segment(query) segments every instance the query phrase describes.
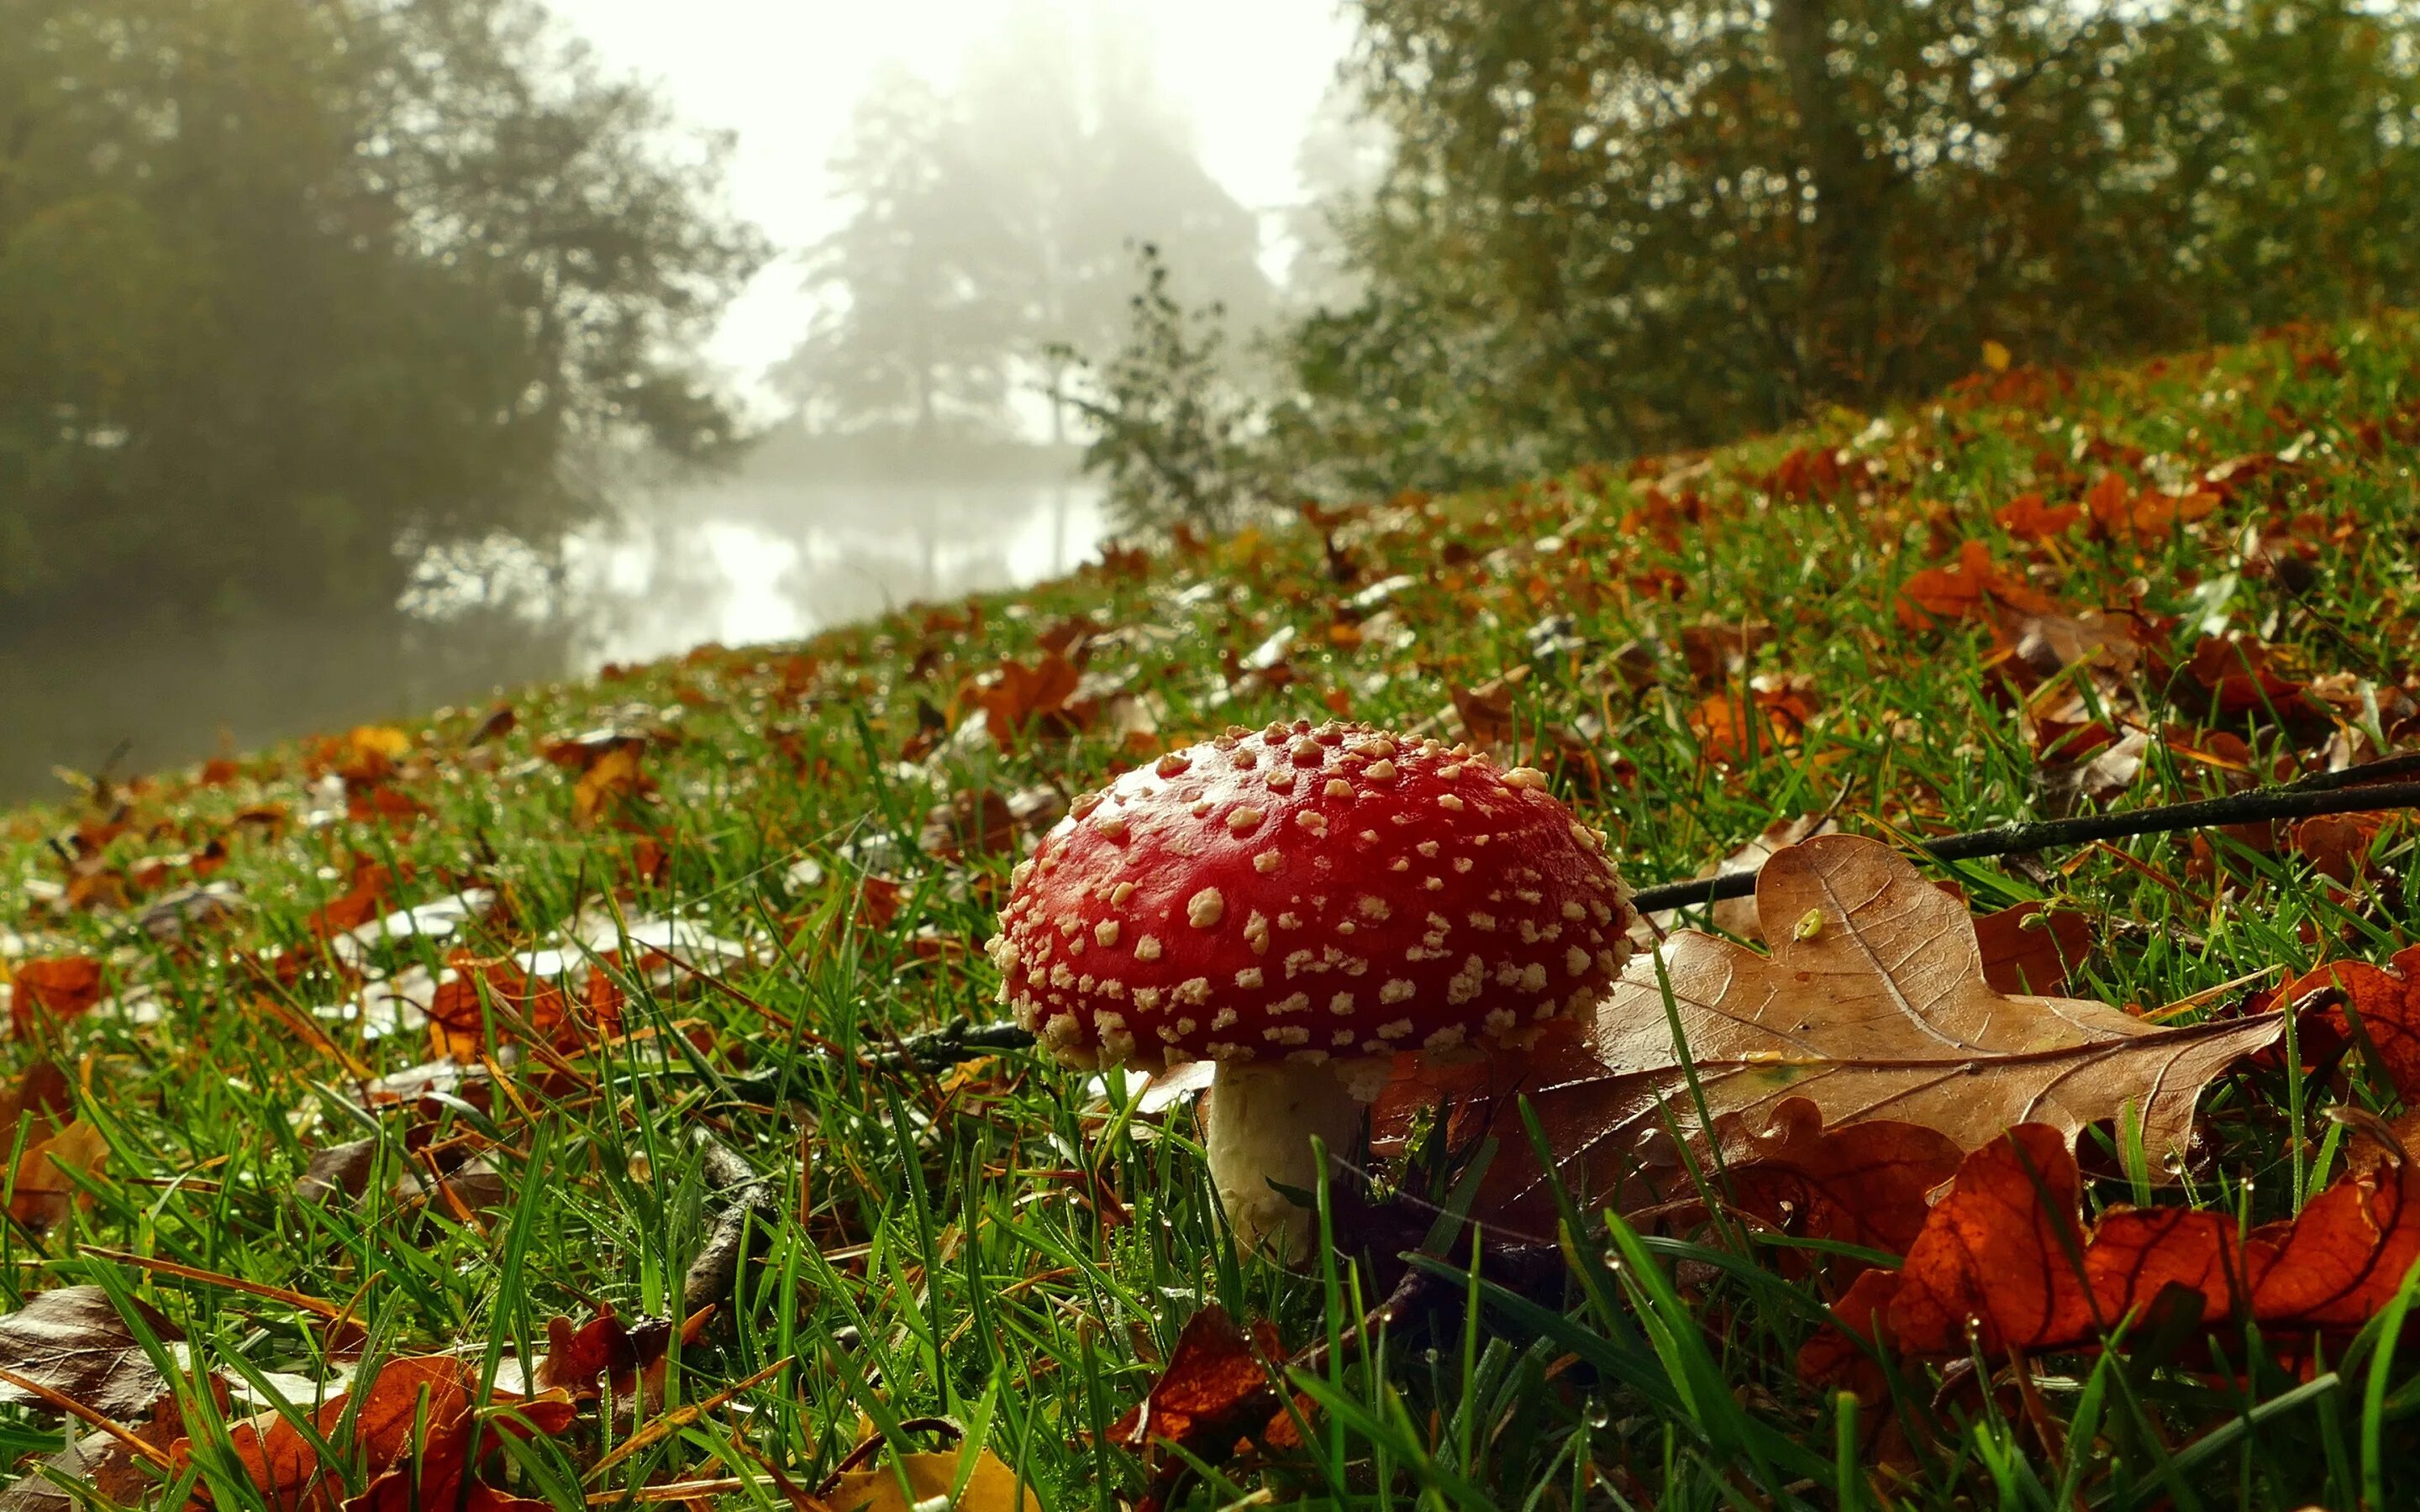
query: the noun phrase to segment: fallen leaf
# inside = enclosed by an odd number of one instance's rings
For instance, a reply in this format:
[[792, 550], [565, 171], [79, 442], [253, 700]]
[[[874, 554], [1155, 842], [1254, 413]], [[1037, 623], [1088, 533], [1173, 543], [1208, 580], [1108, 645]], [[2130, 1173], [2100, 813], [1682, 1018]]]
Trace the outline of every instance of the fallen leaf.
[[2005, 614], [2047, 614], [2055, 609], [2054, 601], [2018, 578], [2000, 570], [1984, 542], [1970, 540], [1962, 545], [1957, 566], [1926, 568], [1910, 576], [1901, 588], [1896, 610], [1902, 626], [1914, 633], [1936, 624], [1958, 621], [1991, 622]]
[[1230, 1458], [1239, 1441], [1263, 1430], [1282, 1404], [1271, 1368], [1283, 1361], [1284, 1352], [1274, 1324], [1257, 1321], [1249, 1335], [1220, 1307], [1212, 1304], [1188, 1319], [1167, 1365], [1145, 1399], [1111, 1426], [1111, 1438], [1136, 1450], [1163, 1442], [1215, 1463]]
[[[132, 1420], [145, 1413], [165, 1389], [165, 1382], [106, 1291], [98, 1286], [79, 1285], [54, 1288], [30, 1298], [23, 1307], [0, 1319], [0, 1367], [34, 1381], [113, 1420]], [[182, 1338], [181, 1333], [157, 1311], [138, 1301], [134, 1304], [154, 1335], [166, 1342]], [[42, 1398], [12, 1383], [0, 1381], [0, 1401], [43, 1407]]]
[[[1716, 863], [1699, 868], [1693, 879], [1712, 880], [1719, 877], [1756, 872], [1775, 853], [1819, 834], [1837, 833], [1837, 826], [1823, 814], [1807, 813], [1773, 822], [1764, 830]], [[1754, 943], [1761, 943], [1762, 935], [1754, 896], [1720, 900], [1710, 907], [1711, 920], [1717, 930]], [[1665, 910], [1653, 917], [1662, 921], [1678, 916], [1678, 910]], [[1634, 930], [1634, 937], [1652, 940], [1644, 927]]]
[[2178, 525], [2202, 518], [2213, 512], [2222, 501], [2218, 493], [2200, 488], [2173, 493], [2155, 487], [2133, 492], [2117, 473], [2104, 473], [2086, 493], [2083, 503], [2090, 515], [2095, 533], [2108, 539], [2148, 543], [2170, 534]]
[[[2387, 1159], [2337, 1180], [2295, 1217], [2244, 1232], [2235, 1213], [2181, 1208], [2111, 1208], [2088, 1230], [2080, 1216], [2081, 1180], [2065, 1134], [2050, 1126], [2026, 1123], [1966, 1156], [1948, 1195], [1934, 1207], [1897, 1273], [1869, 1272], [1836, 1312], [1836, 1323], [1915, 1355], [1942, 1357], [2064, 1350], [2089, 1343], [2123, 1320], [2136, 1324], [2182, 1305], [2198, 1307], [2201, 1319], [2343, 1335], [2357, 1330], [2394, 1296], [2420, 1246], [2420, 1196], [2403, 1162]], [[1803, 1374], [1838, 1367], [1842, 1352], [1833, 1344], [1800, 1359]]]
[[[477, 1480], [472, 1458], [475, 1427], [480, 1443], [492, 1448], [497, 1432], [518, 1431], [506, 1418], [484, 1418], [473, 1412], [478, 1365], [461, 1356], [438, 1355], [390, 1358], [369, 1378], [329, 1398], [310, 1419], [322, 1440], [349, 1443], [352, 1458], [368, 1485], [359, 1498], [343, 1499], [344, 1475], [322, 1461], [312, 1442], [283, 1414], [271, 1411], [231, 1427], [229, 1438], [235, 1456], [265, 1501], [285, 1512], [401, 1512], [457, 1504], [490, 1509], [547, 1504], [505, 1496]], [[532, 1398], [497, 1392], [496, 1400], [507, 1402], [540, 1432], [555, 1433], [569, 1426], [573, 1411], [567, 1396], [552, 1391]], [[191, 1449], [179, 1442], [180, 1457]]]
[[2345, 1001], [2328, 1006], [2316, 1021], [2347, 1043], [2366, 1044], [2374, 1054], [2377, 1065], [2407, 1104], [2420, 1107], [2420, 945], [2397, 952], [2385, 967], [2359, 961], [2327, 964], [2286, 982], [2269, 1000], [2269, 1006], [2285, 1007], [2303, 1001], [2313, 993], [2331, 987], [2339, 989]]
[[[929, 1505], [948, 1506], [954, 1512], [1040, 1512], [1041, 1504], [1029, 1484], [1021, 1483], [1016, 1471], [987, 1448], [977, 1452], [965, 1488], [954, 1503], [949, 1501], [963, 1458], [959, 1451], [896, 1454], [895, 1466], [841, 1473], [821, 1489], [820, 1500], [836, 1512], [922, 1512]], [[908, 1490], [903, 1495], [901, 1482], [904, 1476]]]
[[101, 962], [88, 955], [29, 960], [18, 965], [11, 982], [12, 990], [8, 1000], [13, 1032], [20, 1038], [27, 1036], [39, 1017], [67, 1021], [92, 1010], [101, 998]]
[[612, 746], [588, 765], [576, 781], [573, 795], [573, 815], [576, 823], [585, 826], [596, 824], [613, 805], [640, 794], [649, 785], [640, 764], [644, 747], [636, 742], [622, 742]]
[[2041, 494], [2029, 492], [2018, 496], [1993, 512], [1994, 521], [2018, 540], [2038, 543], [2064, 534], [2083, 518], [2084, 509], [2074, 505], [2050, 506]]
[[[114, 1434], [97, 1431], [70, 1442], [67, 1448], [43, 1461], [44, 1468], [61, 1477], [89, 1487], [110, 1501], [96, 1504], [140, 1505], [158, 1485], [156, 1473], [139, 1464], [126, 1443]], [[0, 1494], [0, 1512], [80, 1512], [94, 1502], [70, 1493], [39, 1473], [28, 1473]], [[185, 1432], [174, 1396], [163, 1393], [133, 1430], [133, 1437], [164, 1456]]]
[[[1751, 1134], [1765, 1127], [1784, 1099], [1808, 1099], [1828, 1129], [1876, 1119], [1921, 1124], [1973, 1149], [2018, 1122], [2045, 1122], [2068, 1136], [2133, 1104], [2153, 1152], [2185, 1149], [2200, 1088], [2232, 1061], [2270, 1046], [2282, 1031], [2282, 1015], [2163, 1027], [2093, 1001], [2005, 995], [1985, 982], [1981, 949], [1964, 907], [1886, 846], [1856, 836], [1821, 836], [1776, 854], [1760, 873], [1756, 903], [1774, 949], [1770, 957], [1701, 933], [1676, 933], [1658, 952], [1636, 957], [1598, 1005], [1584, 1040], [1536, 1066], [1529, 1094], [1574, 1195], [1605, 1201], [1672, 1120], [1681, 1130], [1700, 1131], [1698, 1096], [1717, 1129], [1735, 1119]], [[1677, 1052], [1659, 979], [1659, 959], [1695, 1079]], [[1504, 1142], [1521, 1145], [1517, 1123]]]
[[24, 1149], [17, 1168], [13, 1196], [9, 1204], [9, 1214], [34, 1231], [45, 1230], [62, 1221], [74, 1205], [90, 1202], [73, 1180], [77, 1176], [90, 1177], [97, 1172], [107, 1155], [106, 1140], [94, 1124], [81, 1120], [69, 1123], [55, 1134]]
[[1984, 980], [1997, 993], [2056, 996], [2065, 991], [2069, 972], [2088, 955], [2091, 944], [2089, 918], [2077, 910], [2048, 908], [2039, 903], [2030, 902], [1974, 919]]
[[[1730, 1211], [1793, 1237], [1831, 1241], [1900, 1255], [1916, 1241], [1930, 1214], [1930, 1194], [1957, 1174], [1963, 1152], [1946, 1134], [1918, 1125], [1880, 1119], [1826, 1130], [1814, 1104], [1805, 1099], [1785, 1099], [1766, 1130], [1728, 1140], [1722, 1152], [1726, 1203]], [[1684, 1218], [1701, 1206], [1693, 1199], [1684, 1203], [1630, 1209], [1635, 1222]], [[1671, 1187], [1695, 1189], [1684, 1174], [1677, 1173]], [[1641, 1200], [1664, 1183], [1642, 1184]]]

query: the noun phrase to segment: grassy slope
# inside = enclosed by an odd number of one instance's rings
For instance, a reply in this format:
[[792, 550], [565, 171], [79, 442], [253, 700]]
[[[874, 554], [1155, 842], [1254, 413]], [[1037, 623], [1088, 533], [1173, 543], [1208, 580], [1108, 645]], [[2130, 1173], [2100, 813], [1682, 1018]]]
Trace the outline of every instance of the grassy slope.
[[[734, 1106], [715, 1078], [780, 1063], [811, 1036], [853, 1047], [995, 1011], [982, 940], [1013, 854], [939, 860], [920, 844], [928, 809], [951, 793], [1079, 792], [1133, 758], [1113, 725], [932, 741], [976, 708], [970, 681], [1082, 631], [1090, 671], [1151, 708], [1162, 741], [1333, 707], [1404, 727], [1438, 722], [1450, 689], [1510, 678], [1508, 743], [1546, 765], [1588, 747], [1605, 780], [1555, 770], [1637, 881], [1684, 876], [1778, 819], [1834, 804], [1851, 830], [1962, 828], [2041, 812], [2041, 766], [2003, 695], [1988, 629], [1907, 630], [1894, 608], [1905, 578], [1979, 540], [2010, 574], [2071, 609], [2139, 601], [2181, 665], [2207, 630], [2275, 643], [2282, 670], [2365, 680], [2390, 724], [2412, 664], [2420, 331], [2399, 324], [2287, 334], [2240, 350], [2059, 383], [2019, 372], [1918, 409], [1642, 470], [1448, 501], [1396, 500], [1337, 523], [1333, 563], [1315, 532], [1287, 529], [1005, 596], [836, 631], [791, 654], [719, 652], [515, 697], [519, 731], [469, 749], [480, 710], [434, 717], [380, 785], [432, 810], [407, 828], [310, 811], [308, 782], [350, 755], [302, 747], [251, 759], [229, 782], [166, 777], [111, 791], [101, 808], [0, 817], [0, 939], [16, 955], [101, 954], [112, 989], [155, 988], [162, 1017], [31, 1018], [5, 1067], [55, 1057], [110, 1151], [82, 1210], [47, 1233], [0, 1232], [0, 1283], [10, 1298], [108, 1270], [176, 1317], [208, 1363], [311, 1371], [311, 1335], [275, 1300], [76, 1257], [90, 1242], [359, 1305], [386, 1347], [535, 1346], [551, 1314], [665, 1312], [703, 1230], [707, 1195], [691, 1133], [710, 1125], [778, 1184], [784, 1219], [739, 1306], [679, 1358], [675, 1399], [695, 1400], [784, 1356], [796, 1363], [721, 1412], [613, 1467], [602, 1485], [749, 1473], [736, 1436], [812, 1482], [858, 1442], [862, 1420], [989, 1412], [990, 1441], [1056, 1506], [1105, 1506], [1146, 1482], [1138, 1459], [1094, 1436], [1143, 1393], [1186, 1318], [1208, 1301], [1277, 1320], [1293, 1345], [1357, 1308], [1343, 1281], [1234, 1267], [1208, 1212], [1189, 1117], [1108, 1114], [1081, 1078], [1014, 1053], [932, 1076], [803, 1067], [787, 1107]], [[640, 993], [622, 1044], [576, 1052], [550, 1076], [518, 1070], [481, 1119], [434, 1104], [380, 1112], [382, 1189], [420, 1146], [489, 1149], [504, 1196], [479, 1222], [377, 1196], [358, 1209], [304, 1204], [291, 1191], [313, 1150], [361, 1136], [346, 1058], [383, 1073], [429, 1057], [424, 1036], [314, 1045], [291, 1023], [347, 993], [320, 962], [306, 918], [345, 892], [360, 857], [412, 871], [396, 902], [491, 886], [505, 906], [473, 940], [489, 953], [534, 940], [611, 887], [629, 918], [678, 909], [754, 950], [714, 989]], [[1696, 1507], [1757, 1476], [1720, 1419], [1668, 1413], [1563, 1362], [1571, 1342], [1623, 1331], [1578, 1300], [1560, 1343], [1512, 1330], [1473, 1355], [1451, 1329], [1335, 1366], [1343, 1392], [1402, 1407], [1328, 1432], [1264, 1481], [1273, 1490], [1558, 1505], [1589, 1484]], [[2058, 892], [2095, 919], [2078, 993], [2154, 1005], [2338, 948], [2381, 960], [2412, 922], [2389, 885], [2335, 901], [2301, 856], [2168, 839], [1960, 874], [1978, 910]], [[2244, 1434], [2233, 1388], [2128, 1366], [2144, 1418], [2072, 1446], [2086, 1496], [2121, 1501], [2158, 1475], [2158, 1458], [2213, 1429], [2241, 1435], [2197, 1463], [2195, 1494], [2279, 1507], [2353, 1499], [2361, 1404], [2321, 1393]], [[2210, 518], [2126, 539], [2012, 539], [1993, 512], [2029, 488], [2067, 503], [2110, 469], [2173, 481], [2243, 454], [2295, 458], [2239, 486]], [[1830, 1445], [1834, 1415], [1789, 1372], [1814, 1312], [1690, 1273], [1706, 1344], [1737, 1400], [1807, 1443]], [[142, 867], [225, 836], [240, 911], [163, 945], [112, 906], [73, 912], [45, 900], [66, 870], [46, 837], [77, 823], [105, 840], [79, 890], [142, 903], [188, 874]], [[548, 741], [603, 723], [664, 732], [643, 761], [653, 795], [608, 807], [632, 827], [576, 823], [572, 774], [536, 757]], [[2003, 1495], [1996, 1465], [2037, 1443], [1946, 1397], [1937, 1450], [1898, 1486], [1913, 1501]], [[2263, 764], [2322, 742], [2327, 726], [2209, 716], [2191, 678], [2140, 669], [2102, 687], [2150, 722], [2249, 734]], [[2288, 1146], [2264, 1088], [2244, 1078], [2212, 1092], [2217, 1171], [2269, 1178]], [[2219, 792], [2238, 748], [2180, 732], [2151, 750], [2129, 804]], [[520, 1453], [531, 1493], [566, 1499], [599, 1449], [590, 1429]], [[1788, 741], [1723, 743], [1720, 699], [1753, 698], [1757, 677]], [[1772, 486], [1771, 470], [1800, 446], [1847, 460], [1845, 486]], [[1772, 625], [1737, 671], [1699, 625]], [[13, 1411], [0, 1426], [0, 1462], [58, 1440]], [[867, 870], [905, 884], [892, 918], [855, 882]], [[1289, 680], [1243, 664], [1286, 628]], [[642, 830], [670, 856], [655, 880], [633, 879]], [[2405, 869], [2411, 841], [2388, 829], [2372, 876]], [[275, 804], [288, 824], [229, 827], [239, 810]], [[424, 942], [404, 940], [382, 964], [437, 964]], [[1379, 613], [1345, 602], [1404, 574]], [[675, 1026], [702, 1054], [656, 1052]], [[2284, 1181], [2243, 1199], [2282, 1211]]]

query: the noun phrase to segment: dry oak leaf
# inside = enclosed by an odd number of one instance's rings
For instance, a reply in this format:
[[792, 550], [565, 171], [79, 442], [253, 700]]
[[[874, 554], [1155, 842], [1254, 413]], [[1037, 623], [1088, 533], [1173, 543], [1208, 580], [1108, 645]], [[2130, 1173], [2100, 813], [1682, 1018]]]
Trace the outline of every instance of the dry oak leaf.
[[[30, 1298], [22, 1309], [0, 1318], [0, 1367], [47, 1387], [78, 1403], [116, 1420], [132, 1420], [144, 1414], [165, 1390], [165, 1381], [103, 1288], [81, 1285], [54, 1288]], [[183, 1336], [164, 1317], [137, 1300], [134, 1304], [156, 1338], [174, 1341]], [[13, 1383], [0, 1381], [0, 1403], [40, 1404], [40, 1396]]]
[[1827, 1129], [1879, 1119], [1928, 1126], [1972, 1149], [2018, 1122], [2043, 1122], [2069, 1136], [2132, 1105], [2154, 1154], [2186, 1147], [2200, 1088], [2232, 1061], [2269, 1047], [2282, 1032], [2282, 1015], [2163, 1027], [2094, 1001], [2007, 995], [1988, 985], [1975, 928], [1964, 907], [1882, 842], [1835, 834], [1778, 851], [1759, 874], [1757, 902], [1771, 956], [1703, 933], [1676, 933], [1656, 955], [1636, 957], [1596, 1008], [1579, 1065], [1568, 1057], [1538, 1077], [1531, 1096], [1567, 1164], [1620, 1167], [1670, 1119], [1692, 1130], [1699, 1121], [1658, 982], [1659, 958], [1708, 1115], [1719, 1125], [1739, 1119], [1750, 1134], [1767, 1126], [1784, 1098], [1810, 1101]]

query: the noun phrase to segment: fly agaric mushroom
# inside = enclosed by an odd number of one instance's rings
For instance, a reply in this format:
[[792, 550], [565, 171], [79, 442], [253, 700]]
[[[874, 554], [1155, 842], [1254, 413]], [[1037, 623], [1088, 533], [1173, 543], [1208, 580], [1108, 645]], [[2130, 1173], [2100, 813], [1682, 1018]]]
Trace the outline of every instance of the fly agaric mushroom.
[[1018, 1020], [1064, 1063], [1156, 1069], [1202, 1057], [1216, 1061], [1205, 1141], [1214, 1183], [1240, 1245], [1293, 1261], [1308, 1251], [1309, 1217], [1270, 1186], [1315, 1184], [1314, 1134], [1333, 1152], [1349, 1149], [1395, 1056], [1527, 1042], [1542, 1021], [1586, 1007], [1612, 981], [1626, 953], [1627, 897], [1597, 832], [1580, 825], [1532, 768], [1503, 769], [1466, 749], [1349, 724], [1294, 721], [1180, 749], [1082, 799], [1016, 868], [1000, 932], [986, 947]]

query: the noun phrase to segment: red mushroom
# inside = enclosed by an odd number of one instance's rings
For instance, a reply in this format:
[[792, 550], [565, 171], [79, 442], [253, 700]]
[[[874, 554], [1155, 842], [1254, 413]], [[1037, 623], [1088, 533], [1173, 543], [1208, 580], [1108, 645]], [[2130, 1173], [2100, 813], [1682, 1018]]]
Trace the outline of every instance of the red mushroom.
[[1354, 725], [1298, 722], [1242, 731], [1171, 754], [1078, 802], [1016, 871], [990, 956], [1001, 972], [1001, 998], [1063, 1062], [1156, 1068], [1203, 1057], [1216, 1061], [1206, 1140], [1213, 1180], [1240, 1244], [1293, 1260], [1308, 1250], [1309, 1218], [1269, 1184], [1311, 1188], [1317, 1174], [1311, 1138], [1348, 1150], [1395, 1054], [1526, 1041], [1541, 1021], [1584, 1007], [1610, 984], [1626, 952], [1626, 899], [1599, 833], [1579, 824], [1531, 768], [1504, 769], [1468, 750]]

